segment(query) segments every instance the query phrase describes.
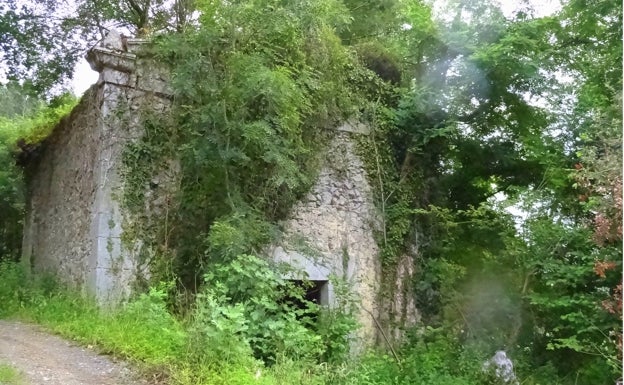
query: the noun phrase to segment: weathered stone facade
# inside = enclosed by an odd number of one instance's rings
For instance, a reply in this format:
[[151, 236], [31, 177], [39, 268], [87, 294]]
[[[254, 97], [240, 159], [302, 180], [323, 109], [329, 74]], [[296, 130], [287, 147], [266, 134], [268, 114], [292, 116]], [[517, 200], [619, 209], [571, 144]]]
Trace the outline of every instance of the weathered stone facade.
[[404, 254], [398, 261], [391, 272], [385, 278], [385, 286], [389, 291], [381, 296], [385, 299], [380, 317], [385, 330], [387, 330], [387, 337], [394, 341], [401, 341], [404, 337], [404, 333], [405, 329], [415, 325], [420, 321], [420, 315], [416, 306], [416, 297], [413, 283], [415, 274], [414, 261], [413, 255], [417, 254], [417, 250], [413, 250], [413, 254]]
[[[93, 105], [97, 103], [97, 90], [93, 88], [88, 91], [80, 105], [76, 107], [70, 116], [63, 119], [44, 143], [38, 158], [29, 160], [26, 170], [29, 196], [25, 221], [23, 248], [24, 262], [38, 271], [59, 273], [72, 286], [82, 288], [91, 280], [90, 267], [94, 243], [91, 237], [93, 214], [93, 204], [97, 190], [97, 182], [94, 175], [98, 158], [98, 136], [91, 133], [90, 129], [97, 118]], [[57, 148], [63, 151], [52, 151]]]
[[[99, 82], [86, 93], [78, 106], [56, 128], [43, 144], [38, 157], [30, 159], [27, 169], [29, 194], [23, 247], [24, 261], [35, 270], [56, 273], [63, 281], [92, 295], [102, 304], [115, 304], [129, 295], [137, 278], [149, 276], [148, 262], [140, 258], [142, 243], [140, 239], [128, 239], [128, 230], [137, 219], [122, 209], [121, 198], [124, 192], [123, 153], [129, 144], [143, 136], [142, 113], [164, 114], [171, 104], [166, 72], [154, 63], [137, 55], [143, 42], [112, 33], [89, 52], [88, 58], [93, 68], [100, 72]], [[355, 315], [362, 327], [354, 336], [353, 349], [357, 350], [380, 339], [380, 321], [387, 326], [397, 321], [413, 322], [417, 317], [413, 297], [405, 282], [413, 274], [411, 258], [402, 260], [396, 268], [396, 297], [388, 301], [379, 299], [382, 278], [378, 247], [374, 235], [381, 225], [381, 215], [373, 201], [373, 192], [363, 163], [356, 151], [357, 137], [368, 134], [368, 128], [362, 124], [346, 123], [336, 129], [316, 183], [309, 193], [292, 211], [291, 219], [284, 223], [284, 242], [267, 252], [276, 262], [286, 262], [298, 271], [287, 278], [314, 280], [320, 290], [320, 302], [333, 307], [341, 298], [337, 290], [343, 286], [354, 295]], [[171, 196], [176, 176], [175, 160], [156, 172], [149, 187], [145, 185], [147, 221], [150, 213], [157, 213], [160, 202]]]
[[[294, 208], [291, 220], [285, 223], [285, 244], [274, 249], [273, 256], [277, 261], [285, 262], [299, 269], [302, 277], [319, 282], [327, 282], [323, 296], [327, 305], [335, 305], [335, 284], [338, 280], [347, 286], [355, 296], [356, 317], [362, 327], [356, 335], [358, 341], [376, 341], [378, 330], [375, 319], [379, 317], [378, 297], [380, 286], [380, 273], [379, 250], [374, 237], [374, 228], [379, 225], [379, 214], [373, 202], [372, 192], [362, 161], [356, 153], [356, 136], [366, 133], [364, 128], [354, 124], [345, 124], [338, 129], [326, 154], [326, 160], [315, 185], [303, 201]], [[363, 345], [356, 341], [354, 348]]]
[[148, 274], [136, 256], [139, 243], [121, 244], [122, 224], [125, 219], [118, 198], [123, 192], [123, 182], [121, 177], [122, 153], [127, 143], [140, 137], [140, 107], [147, 106], [155, 112], [166, 110], [170, 104], [170, 93], [164, 73], [135, 55], [145, 41], [125, 38], [113, 32], [89, 52], [88, 59], [92, 68], [101, 73], [97, 84], [87, 91], [78, 106], [54, 130], [28, 162], [26, 169], [29, 199], [27, 205], [23, 246], [23, 261], [35, 271], [54, 273], [63, 281], [96, 297], [99, 303], [113, 304], [127, 297], [137, 276]]

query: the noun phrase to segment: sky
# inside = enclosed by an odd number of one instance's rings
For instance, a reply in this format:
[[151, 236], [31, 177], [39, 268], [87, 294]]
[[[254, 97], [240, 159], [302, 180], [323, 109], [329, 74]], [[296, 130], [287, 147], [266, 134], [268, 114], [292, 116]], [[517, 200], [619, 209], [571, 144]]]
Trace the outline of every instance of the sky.
[[[552, 14], [560, 9], [561, 5], [559, 0], [499, 0], [502, 10], [506, 17], [511, 17], [516, 10], [528, 4], [532, 6], [535, 11], [535, 17], [542, 17]], [[74, 78], [72, 84], [73, 91], [77, 96], [81, 96], [89, 87], [97, 81], [98, 77], [98, 73], [92, 70], [86, 60], [83, 57], [76, 65], [74, 69]], [[435, 2], [436, 5], [441, 2]]]
[[515, 11], [528, 4], [533, 8], [535, 12], [534, 17], [542, 17], [551, 15], [561, 9], [561, 1], [559, 0], [497, 0], [501, 4], [501, 8], [506, 17], [511, 18]]
[[75, 95], [80, 96], [93, 84], [97, 81], [99, 76], [98, 72], [92, 70], [89, 65], [85, 58], [81, 58], [74, 68], [74, 78], [72, 83], [72, 87]]

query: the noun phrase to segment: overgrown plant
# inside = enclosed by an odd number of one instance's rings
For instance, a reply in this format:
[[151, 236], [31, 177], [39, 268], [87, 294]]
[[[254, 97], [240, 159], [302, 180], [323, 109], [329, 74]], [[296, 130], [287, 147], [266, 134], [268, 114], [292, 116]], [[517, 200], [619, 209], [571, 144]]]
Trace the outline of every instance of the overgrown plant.
[[38, 147], [62, 118], [76, 105], [77, 100], [71, 95], [63, 95], [53, 99], [47, 105], [29, 93], [24, 87], [9, 84], [0, 87], [0, 97], [6, 99], [11, 98], [13, 102], [4, 104], [0, 110], [0, 259], [18, 259], [21, 248], [23, 219], [25, 207], [25, 189], [22, 170], [17, 164], [18, 160], [26, 162], [29, 157], [38, 151]]
[[318, 358], [324, 349], [321, 343], [321, 336], [314, 331], [314, 321], [318, 316], [318, 305], [306, 300], [304, 289], [280, 277], [274, 267], [257, 257], [249, 255], [241, 255], [229, 263], [213, 265], [210, 272], [205, 275], [205, 287], [198, 295], [194, 315], [193, 328], [198, 347], [215, 346], [206, 353], [217, 355], [208, 358], [216, 362], [224, 357], [246, 357], [250, 351], [259, 359], [271, 363], [281, 356], [303, 361]]
[[[276, 0], [230, 1], [197, 1], [197, 19], [172, 34], [154, 37], [153, 57], [170, 65], [175, 96], [169, 117], [145, 118], [145, 136], [127, 148], [125, 203], [134, 214], [144, 211], [153, 174], [174, 156], [179, 162], [179, 192], [164, 212], [125, 234], [143, 240], [155, 278], [173, 282], [182, 292], [199, 293], [189, 331], [194, 366], [179, 364], [176, 379], [190, 383], [262, 381], [260, 357], [279, 369], [305, 368], [286, 378], [298, 383], [491, 383], [477, 373], [480, 361], [502, 347], [516, 358], [525, 383], [612, 383], [620, 368], [616, 336], [621, 335], [621, 174], [622, 4], [614, 1], [590, 2], [570, 0], [552, 17], [534, 17], [526, 7], [509, 18], [491, 1], [450, 1], [440, 18], [426, 2], [311, 0], [285, 2]], [[414, 260], [415, 279], [408, 288], [415, 290], [424, 328], [415, 328], [397, 363], [379, 354], [336, 366], [336, 374], [307, 363], [320, 354], [328, 361], [342, 361], [351, 324], [339, 313], [320, 314], [320, 326], [311, 326], [306, 314], [282, 301], [291, 291], [256, 258], [279, 234], [279, 221], [312, 184], [318, 164], [317, 154], [332, 137], [326, 129], [353, 116], [371, 124], [372, 135], [360, 146], [383, 218], [378, 236], [385, 277], [391, 285], [398, 261]], [[47, 320], [98, 318], [97, 312], [80, 301], [52, 293], [53, 286], [30, 291], [16, 269], [2, 267], [9, 278], [0, 287], [9, 313], [27, 308]], [[17, 254], [21, 183], [14, 169], [7, 167], [0, 172], [0, 196], [9, 202], [2, 240], [9, 240], [0, 252]], [[145, 325], [180, 330], [166, 310], [162, 288], [128, 307], [128, 321], [143, 311], [156, 321]], [[15, 13], [0, 5], [0, 17], [11, 30], [0, 36], [0, 44], [11, 44], [27, 24], [15, 24]], [[79, 1], [79, 11], [112, 19], [123, 7]], [[107, 346], [114, 346], [105, 332], [69, 322], [68, 330]], [[0, 158], [6, 158], [16, 122], [15, 112], [0, 133]], [[177, 353], [185, 332], [165, 334], [162, 351]], [[150, 6], [135, 9], [136, 27], [146, 26]], [[514, 222], [504, 205], [514, 202], [524, 213]], [[140, 346], [114, 348], [125, 354], [144, 357]], [[43, 72], [38, 80], [44, 89], [51, 78]], [[31, 69], [13, 66], [9, 74], [20, 74]], [[189, 2], [175, 1], [182, 11], [192, 9]], [[219, 368], [218, 355], [227, 358], [227, 368]], [[24, 5], [22, 16], [36, 16]]]
[[[429, 327], [415, 331], [398, 351], [400, 362], [382, 352], [371, 351], [359, 357], [344, 360], [338, 356], [322, 356], [330, 362], [317, 362], [319, 352], [344, 352], [347, 346], [337, 347], [342, 340], [331, 340], [332, 346], [324, 342], [333, 336], [331, 330], [326, 337], [322, 328], [315, 332], [307, 327], [310, 323], [303, 317], [292, 317], [292, 306], [301, 293], [300, 288], [285, 286], [263, 260], [243, 255], [235, 265], [221, 265], [215, 275], [210, 276], [193, 312], [186, 321], [181, 322], [166, 309], [167, 285], [163, 285], [133, 299], [124, 307], [113, 312], [101, 310], [78, 293], [64, 288], [52, 279], [42, 280], [23, 276], [19, 264], [0, 263], [0, 318], [17, 317], [23, 320], [35, 321], [73, 340], [92, 345], [99, 350], [131, 360], [153, 378], [165, 378], [170, 384], [189, 385], [239, 384], [287, 385], [293, 384], [312, 385], [328, 384], [347, 385], [369, 384], [373, 385], [426, 383], [431, 384], [469, 384], [492, 385], [479, 369], [486, 356], [483, 352], [463, 346], [462, 342], [446, 329]], [[531, 384], [547, 383], [566, 384], [551, 367], [539, 367], [527, 360], [516, 360], [519, 377]], [[228, 275], [241, 271], [244, 277], [259, 277], [261, 282], [245, 281], [242, 288], [227, 285]], [[267, 352], [257, 348], [257, 342], [274, 348], [267, 353], [273, 357], [267, 366], [256, 357]], [[313, 306], [306, 309], [298, 302], [297, 309], [307, 315], [314, 315]], [[286, 301], [275, 303], [271, 297], [277, 293], [286, 294]], [[348, 329], [336, 324], [339, 336]]]
[[[198, 28], [156, 39], [152, 53], [157, 59], [171, 64], [172, 84], [176, 95], [169, 119], [146, 122], [149, 131], [142, 142], [131, 145], [126, 157], [126, 178], [140, 189], [129, 189], [127, 203], [140, 211], [143, 207], [141, 192], [149, 167], [173, 155], [180, 161], [179, 192], [174, 198], [176, 209], [167, 219], [169, 231], [164, 236], [145, 235], [141, 238], [161, 242], [166, 236], [169, 264], [174, 278], [191, 291], [195, 290], [201, 274], [212, 263], [230, 260], [243, 253], [261, 254], [264, 248], [279, 232], [275, 222], [284, 218], [293, 204], [309, 189], [317, 171], [319, 151], [331, 137], [330, 129], [348, 117], [355, 115], [363, 104], [362, 93], [352, 80], [365, 72], [348, 46], [343, 46], [335, 31], [348, 25], [348, 18], [340, 1], [326, 0], [284, 3], [207, 1], [197, 4], [201, 14]], [[146, 230], [153, 233], [160, 230], [152, 228]]]

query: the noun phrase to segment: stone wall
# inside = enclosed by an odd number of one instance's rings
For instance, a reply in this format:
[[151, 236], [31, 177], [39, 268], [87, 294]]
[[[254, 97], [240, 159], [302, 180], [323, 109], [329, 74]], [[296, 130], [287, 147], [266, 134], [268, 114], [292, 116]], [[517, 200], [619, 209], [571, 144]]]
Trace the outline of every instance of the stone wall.
[[394, 342], [399, 342], [404, 339], [405, 329], [415, 325], [420, 321], [420, 315], [416, 307], [416, 298], [414, 284], [414, 280], [415, 272], [413, 255], [417, 255], [418, 251], [413, 249], [412, 254], [406, 254], [400, 257], [392, 271], [388, 271], [385, 277], [384, 287], [388, 290], [383, 294], [387, 301], [384, 301], [382, 313], [380, 317], [389, 338]]
[[[26, 166], [29, 192], [23, 249], [25, 262], [34, 270], [56, 273], [63, 281], [92, 295], [102, 304], [114, 304], [130, 295], [135, 280], [149, 275], [142, 240], [128, 235], [137, 222], [158, 220], [159, 207], [173, 195], [177, 173], [175, 160], [157, 170], [145, 187], [145, 213], [138, 219], [122, 208], [121, 200], [124, 195], [123, 153], [128, 144], [142, 137], [144, 113], [164, 114], [171, 104], [166, 71], [139, 54], [144, 41], [124, 38], [113, 32], [89, 52], [88, 59], [94, 69], [100, 72], [99, 81], [84, 96], [72, 113], [60, 123]], [[369, 134], [366, 125], [347, 123], [336, 128], [315, 185], [303, 200], [293, 208], [291, 219], [284, 223], [284, 242], [268, 251], [275, 261], [287, 263], [298, 271], [286, 278], [315, 280], [320, 291], [320, 302], [333, 307], [345, 296], [338, 293], [340, 287], [354, 295], [355, 315], [361, 326], [353, 340], [354, 351], [378, 341], [381, 333], [379, 319], [393, 336], [395, 324], [416, 321], [413, 296], [406, 282], [411, 280], [413, 261], [407, 257], [401, 260], [392, 276], [392, 297], [381, 301], [381, 266], [375, 232], [380, 226], [381, 214], [374, 205], [373, 194], [362, 160], [357, 154], [356, 143], [359, 136]]]
[[54, 130], [37, 151], [38, 155], [29, 159], [26, 169], [29, 196], [26, 215], [23, 248], [23, 261], [35, 271], [56, 273], [61, 280], [94, 296], [101, 303], [113, 304], [127, 297], [136, 278], [149, 273], [137, 258], [140, 241], [121, 242], [122, 224], [128, 221], [120, 206], [120, 198], [123, 194], [122, 167], [122, 155], [126, 144], [141, 137], [141, 111], [164, 112], [170, 105], [170, 93], [164, 71], [148, 61], [136, 56], [145, 41], [125, 38], [113, 31], [89, 52], [88, 59], [93, 69], [101, 73], [97, 84], [87, 91], [76, 108]]
[[357, 349], [377, 340], [378, 330], [374, 318], [379, 316], [378, 296], [380, 285], [380, 264], [378, 256], [379, 251], [374, 236], [374, 229], [378, 224], [379, 215], [373, 203], [372, 193], [362, 161], [355, 152], [356, 136], [366, 131], [355, 125], [347, 124], [339, 128], [327, 150], [325, 163], [313, 188], [301, 203], [295, 206], [291, 219], [284, 224], [285, 234], [285, 243], [274, 250], [273, 257], [277, 262], [285, 262], [300, 270], [301, 274], [311, 280], [318, 281], [327, 281], [326, 305], [335, 306], [336, 297], [335, 288], [335, 279], [343, 282], [355, 296], [356, 317], [362, 328], [356, 333], [353, 347]]
[[87, 91], [81, 102], [73, 111], [69, 117], [64, 118], [35, 154], [39, 156], [29, 160], [26, 170], [29, 197], [25, 222], [23, 249], [24, 262], [39, 272], [59, 273], [70, 286], [81, 288], [89, 282], [91, 261], [94, 242], [90, 235], [93, 217], [92, 203], [95, 199], [97, 187], [94, 173], [98, 159], [98, 135], [94, 135], [92, 131], [98, 118], [95, 108], [99, 102], [99, 87], [94, 87]]

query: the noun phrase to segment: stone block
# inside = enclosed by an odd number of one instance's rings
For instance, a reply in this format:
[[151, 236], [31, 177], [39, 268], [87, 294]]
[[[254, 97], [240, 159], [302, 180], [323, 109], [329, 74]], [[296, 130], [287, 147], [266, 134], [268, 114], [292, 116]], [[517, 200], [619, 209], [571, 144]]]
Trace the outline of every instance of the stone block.
[[367, 125], [354, 121], [348, 121], [337, 127], [336, 128], [337, 131], [365, 135], [370, 135], [370, 129]]

